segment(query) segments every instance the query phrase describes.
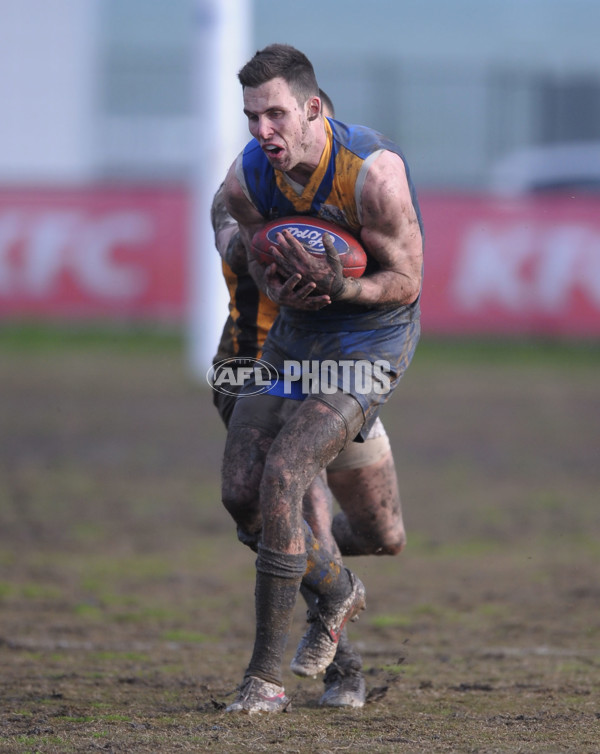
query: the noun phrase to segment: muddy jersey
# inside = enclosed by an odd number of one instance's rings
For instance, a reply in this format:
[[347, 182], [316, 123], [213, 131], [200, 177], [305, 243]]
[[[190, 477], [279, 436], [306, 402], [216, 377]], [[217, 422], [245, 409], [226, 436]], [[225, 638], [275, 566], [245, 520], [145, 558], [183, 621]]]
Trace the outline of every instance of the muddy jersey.
[[278, 312], [278, 306], [262, 293], [248, 273], [238, 275], [234, 273], [229, 265], [223, 261], [222, 267], [229, 294], [229, 314], [224, 327], [216, 356], [214, 362], [233, 357], [241, 357], [260, 358], [264, 342]]
[[[295, 183], [282, 172], [273, 169], [256, 140], [250, 140], [236, 162], [236, 175], [247, 197], [266, 220], [292, 215], [306, 214], [337, 223], [359, 238], [362, 223], [362, 190], [370, 166], [382, 151], [390, 151], [400, 156], [404, 163], [414, 208], [423, 234], [421, 216], [415, 190], [411, 180], [408, 166], [398, 146], [377, 132], [367, 127], [346, 124], [325, 117], [326, 144], [318, 166], [305, 187]], [[283, 309], [286, 318], [318, 321], [323, 325], [328, 318], [336, 318], [338, 314], [351, 314], [355, 326], [360, 326], [356, 316], [365, 320], [361, 328], [376, 327], [377, 310], [358, 305], [335, 303], [317, 312]], [[397, 311], [401, 321], [405, 311], [410, 309], [411, 320], [419, 306], [417, 302], [409, 307], [399, 307]], [[367, 274], [377, 268], [377, 264], [368, 252]]]

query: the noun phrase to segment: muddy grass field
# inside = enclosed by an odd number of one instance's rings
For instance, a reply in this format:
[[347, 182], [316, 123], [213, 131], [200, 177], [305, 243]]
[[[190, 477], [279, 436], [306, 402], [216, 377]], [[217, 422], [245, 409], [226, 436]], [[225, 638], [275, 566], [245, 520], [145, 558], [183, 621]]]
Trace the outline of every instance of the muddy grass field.
[[[398, 464], [410, 544], [399, 558], [354, 558], [347, 561], [368, 586], [368, 609], [349, 632], [363, 653], [369, 698], [363, 710], [320, 710], [321, 680], [300, 680], [286, 670], [285, 683], [294, 705], [289, 714], [257, 719], [224, 714], [249, 659], [253, 636], [254, 556], [240, 545], [219, 500], [219, 467], [225, 437], [207, 387], [193, 381], [186, 370], [182, 344], [176, 337], [128, 333], [53, 333], [0, 330], [0, 752], [319, 752], [573, 752], [600, 752], [600, 348], [523, 344], [470, 345], [422, 341], [415, 360], [384, 415]], [[299, 603], [288, 653], [290, 660], [303, 629], [304, 611]]]

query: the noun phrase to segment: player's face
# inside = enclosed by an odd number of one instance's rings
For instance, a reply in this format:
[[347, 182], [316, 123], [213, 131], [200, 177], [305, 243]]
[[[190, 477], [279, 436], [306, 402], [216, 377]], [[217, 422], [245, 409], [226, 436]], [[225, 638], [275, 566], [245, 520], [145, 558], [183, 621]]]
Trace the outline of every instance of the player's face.
[[[250, 133], [259, 143], [271, 165], [275, 169], [288, 172], [301, 163], [306, 162], [311, 153], [311, 144], [309, 138], [309, 109], [316, 105], [307, 103], [303, 106], [299, 104], [285, 80], [281, 78], [276, 78], [257, 87], [244, 89], [244, 112], [247, 116]], [[318, 113], [318, 98], [313, 98], [316, 102]]]

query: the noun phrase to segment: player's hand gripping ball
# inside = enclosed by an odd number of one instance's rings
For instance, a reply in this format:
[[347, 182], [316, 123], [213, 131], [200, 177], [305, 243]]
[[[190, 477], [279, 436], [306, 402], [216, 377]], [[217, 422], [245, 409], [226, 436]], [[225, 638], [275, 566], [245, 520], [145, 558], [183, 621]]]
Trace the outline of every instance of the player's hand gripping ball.
[[341, 226], [310, 216], [292, 216], [270, 221], [254, 235], [251, 243], [252, 254], [257, 261], [266, 266], [272, 264], [275, 260], [270, 249], [274, 246], [279, 249], [277, 241], [277, 234], [287, 230], [314, 256], [323, 256], [326, 252], [323, 240], [323, 234], [330, 234], [339, 257], [345, 277], [361, 277], [365, 270], [367, 261], [367, 254], [357, 239]]

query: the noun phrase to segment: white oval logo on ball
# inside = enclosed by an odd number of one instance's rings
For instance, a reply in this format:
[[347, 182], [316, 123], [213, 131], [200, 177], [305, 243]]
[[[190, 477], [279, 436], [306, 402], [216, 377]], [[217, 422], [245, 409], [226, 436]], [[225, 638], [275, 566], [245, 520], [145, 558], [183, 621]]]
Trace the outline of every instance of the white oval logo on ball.
[[323, 234], [328, 233], [333, 239], [334, 247], [340, 256], [348, 253], [349, 249], [348, 243], [334, 231], [322, 229], [309, 223], [295, 222], [283, 222], [270, 228], [267, 234], [267, 239], [271, 244], [276, 244], [276, 235], [286, 230], [301, 243], [312, 253], [317, 254], [325, 254], [325, 249], [323, 242]]

